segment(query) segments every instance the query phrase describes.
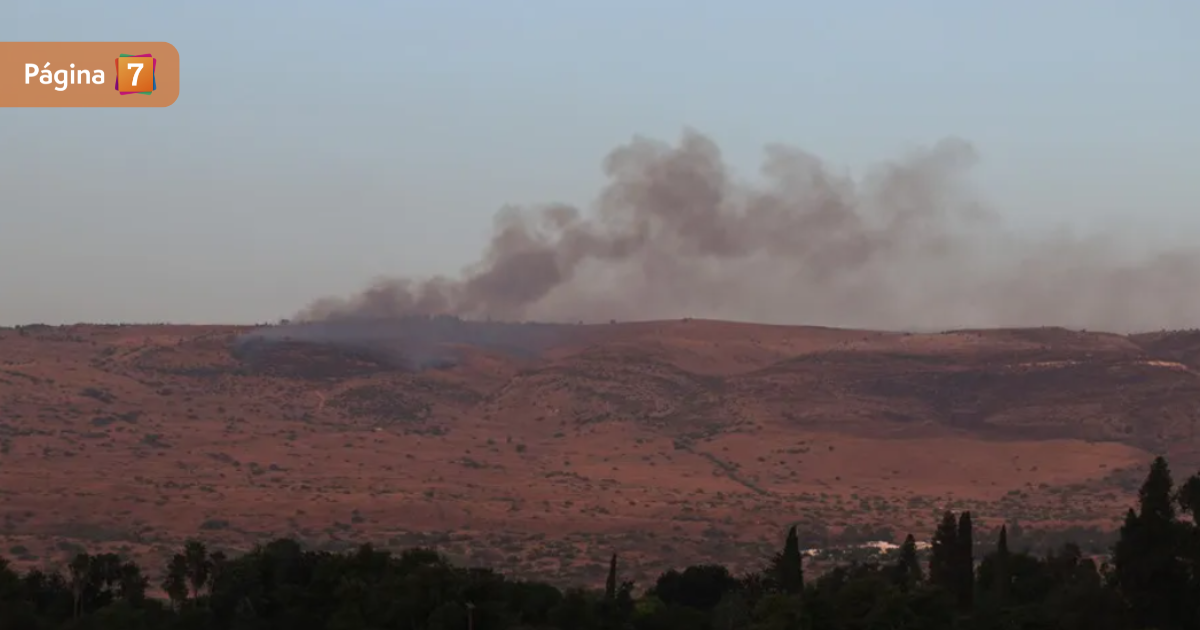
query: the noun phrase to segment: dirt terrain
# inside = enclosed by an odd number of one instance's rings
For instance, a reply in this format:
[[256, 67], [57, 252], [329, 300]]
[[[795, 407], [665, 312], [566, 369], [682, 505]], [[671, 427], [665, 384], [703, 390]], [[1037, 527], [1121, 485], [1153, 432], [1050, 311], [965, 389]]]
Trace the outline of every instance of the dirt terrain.
[[274, 343], [251, 354], [233, 351], [241, 328], [193, 326], [31, 326], [0, 330], [0, 551], [19, 565], [59, 564], [78, 546], [121, 551], [155, 567], [188, 536], [200, 535], [213, 546], [240, 550], [273, 536], [296, 535], [316, 545], [432, 545], [454, 556], [488, 562], [505, 570], [583, 580], [603, 571], [609, 552], [622, 552], [633, 576], [645, 577], [667, 565], [711, 559], [735, 564], [753, 561], [779, 542], [783, 526], [798, 522], [814, 545], [874, 536], [873, 527], [926, 538], [944, 508], [971, 509], [984, 524], [1015, 518], [1027, 527], [1082, 525], [1111, 529], [1154, 453], [1167, 453], [1180, 476], [1199, 464], [1194, 437], [1200, 402], [1200, 331], [1124, 336], [1047, 328], [914, 334], [680, 320], [577, 327], [526, 356], [481, 347], [457, 348], [458, 362], [412, 372], [346, 351], [297, 343]]

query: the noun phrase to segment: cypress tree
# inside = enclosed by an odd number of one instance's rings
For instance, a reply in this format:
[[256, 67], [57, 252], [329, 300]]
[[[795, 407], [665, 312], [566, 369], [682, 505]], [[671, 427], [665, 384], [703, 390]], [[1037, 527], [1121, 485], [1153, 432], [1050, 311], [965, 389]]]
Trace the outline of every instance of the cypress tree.
[[910, 533], [901, 545], [897, 562], [894, 568], [895, 582], [903, 589], [908, 589], [920, 582], [923, 578], [921, 568], [918, 560], [915, 539]]
[[779, 560], [777, 572], [780, 585], [784, 591], [790, 594], [799, 594], [803, 588], [803, 562], [796, 527], [793, 525], [788, 532], [783, 553]]
[[1010, 555], [1007, 538], [1007, 527], [1002, 525], [999, 534], [995, 561], [996, 565], [997, 595], [999, 602], [1003, 605], [1007, 603], [1009, 593], [1011, 576], [1009, 565], [1010, 559]]
[[959, 518], [956, 542], [957, 549], [956, 558], [956, 591], [960, 606], [964, 611], [969, 609], [973, 606], [974, 584], [973, 529], [970, 511], [964, 511]]
[[612, 553], [608, 575], [606, 580], [605, 599], [610, 602], [616, 600], [617, 582], [617, 553]]
[[1119, 590], [1128, 604], [1134, 620], [1139, 627], [1172, 628], [1186, 625], [1184, 618], [1195, 617], [1195, 610], [1188, 601], [1187, 568], [1177, 554], [1177, 548], [1183, 540], [1181, 524], [1175, 512], [1173, 484], [1167, 462], [1159, 456], [1153, 463], [1146, 479], [1139, 491], [1137, 512], [1129, 509], [1113, 552], [1114, 576]]
[[931, 543], [931, 552], [929, 564], [929, 574], [930, 582], [951, 592], [956, 592], [958, 546], [957, 541], [957, 523], [953, 512], [947, 511], [937, 529]]

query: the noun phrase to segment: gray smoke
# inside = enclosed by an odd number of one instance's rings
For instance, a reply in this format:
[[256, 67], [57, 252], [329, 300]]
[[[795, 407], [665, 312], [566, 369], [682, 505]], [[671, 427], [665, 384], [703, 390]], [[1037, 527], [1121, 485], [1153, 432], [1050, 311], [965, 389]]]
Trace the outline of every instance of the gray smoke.
[[569, 326], [539, 323], [480, 322], [465, 321], [451, 316], [406, 315], [392, 318], [356, 318], [292, 323], [263, 327], [241, 334], [234, 343], [235, 354], [251, 363], [263, 360], [262, 350], [283, 344], [318, 344], [346, 350], [360, 358], [390, 366], [417, 370], [455, 365], [460, 361], [462, 345], [520, 358], [535, 356], [567, 336]]
[[1054, 325], [1116, 331], [1195, 327], [1200, 313], [1200, 255], [1191, 251], [1163, 252], [1141, 258], [1122, 256], [1119, 242], [1054, 235], [1034, 238], [1012, 235], [974, 195], [965, 177], [978, 158], [971, 144], [953, 137], [876, 168], [860, 179], [837, 173], [815, 156], [784, 146], [768, 146], [758, 182], [735, 178], [712, 140], [690, 130], [674, 145], [638, 138], [610, 153], [602, 165], [608, 181], [589, 212], [565, 204], [534, 208], [505, 207], [496, 215], [494, 236], [480, 260], [456, 277], [386, 279], [347, 299], [322, 298], [296, 317], [303, 322], [329, 322], [444, 313], [470, 319], [561, 321], [594, 321], [694, 317], [892, 329]]

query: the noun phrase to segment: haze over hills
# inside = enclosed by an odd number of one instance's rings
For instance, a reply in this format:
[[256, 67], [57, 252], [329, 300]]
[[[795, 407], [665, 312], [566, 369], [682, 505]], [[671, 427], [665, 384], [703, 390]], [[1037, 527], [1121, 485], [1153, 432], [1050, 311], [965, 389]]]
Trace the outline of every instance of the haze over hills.
[[[676, 549], [737, 564], [774, 544], [783, 524], [800, 521], [816, 540], [850, 529], [886, 527], [924, 537], [932, 515], [951, 505], [971, 508], [984, 521], [1015, 517], [1030, 527], [1089, 525], [1109, 529], [1153, 453], [1165, 452], [1185, 467], [1200, 465], [1194, 451], [1200, 332], [1113, 335], [1055, 328], [972, 330], [925, 334], [685, 320], [587, 325], [521, 325], [410, 317], [379, 326], [396, 344], [385, 353], [293, 336], [303, 325], [265, 343], [269, 330], [211, 326], [35, 326], [0, 330], [0, 454], [5, 476], [3, 543], [28, 549], [25, 562], [57, 561], [74, 540], [100, 541], [139, 554], [157, 555], [200, 527], [218, 544], [241, 548], [271, 535], [293, 533], [318, 543], [358, 540], [430, 543], [458, 555], [492, 554], [519, 570], [542, 570], [570, 577], [601, 569], [608, 550], [618, 548], [645, 571], [655, 571]], [[408, 362], [401, 321], [422, 332], [419, 352], [438, 361]]]

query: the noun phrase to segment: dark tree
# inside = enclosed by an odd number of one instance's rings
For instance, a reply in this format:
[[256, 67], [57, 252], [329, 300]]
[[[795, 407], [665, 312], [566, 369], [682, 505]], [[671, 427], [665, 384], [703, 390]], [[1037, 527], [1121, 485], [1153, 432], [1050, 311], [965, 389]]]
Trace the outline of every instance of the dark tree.
[[608, 575], [606, 580], [605, 593], [605, 599], [610, 602], [616, 600], [617, 586], [617, 554], [613, 553], [611, 557]]
[[964, 511], [960, 516], [958, 523], [958, 528], [955, 542], [957, 549], [955, 561], [956, 565], [956, 581], [955, 590], [961, 610], [968, 611], [973, 607], [975, 577], [974, 570], [974, 554], [973, 529], [970, 511]]
[[1007, 526], [1002, 526], [998, 537], [995, 562], [996, 580], [995, 592], [998, 601], [1002, 606], [1007, 602], [1010, 586], [1011, 574], [1009, 570], [1010, 556], [1007, 537]]
[[791, 594], [799, 594], [803, 589], [804, 584], [803, 571], [803, 559], [798, 537], [796, 526], [792, 525], [788, 530], [783, 551], [773, 562], [777, 580], [781, 589], [785, 592]]
[[960, 575], [958, 567], [959, 549], [957, 541], [958, 524], [953, 512], [947, 511], [937, 529], [931, 543], [929, 567], [929, 576], [931, 584], [942, 588], [952, 593], [956, 593], [956, 585]]
[[731, 575], [726, 567], [718, 565], [698, 565], [688, 567], [683, 571], [670, 570], [659, 577], [653, 590], [654, 594], [666, 604], [675, 604], [701, 610], [708, 611], [715, 607], [726, 593], [735, 590], [738, 586], [738, 581]]
[[1113, 552], [1114, 573], [1113, 578], [1119, 591], [1128, 605], [1132, 620], [1141, 627], [1168, 630], [1185, 627], [1185, 620], [1195, 619], [1195, 605], [1190, 603], [1186, 586], [1188, 571], [1178, 554], [1185, 538], [1184, 531], [1174, 509], [1173, 483], [1168, 465], [1161, 456], [1154, 460], [1147, 477], [1139, 491], [1138, 510], [1129, 510]]
[[724, 565], [702, 564], [664, 572], [648, 592], [635, 597], [632, 583], [620, 580], [616, 555], [611, 556], [605, 581], [564, 590], [549, 583], [511, 579], [492, 569], [459, 567], [432, 549], [415, 549], [394, 553], [367, 545], [342, 553], [306, 550], [295, 540], [279, 539], [232, 558], [209, 552], [199, 541], [190, 541], [168, 561], [162, 585], [173, 606], [146, 592], [147, 581], [140, 567], [111, 553], [79, 553], [59, 570], [17, 570], [0, 558], [0, 630], [654, 630], [1195, 630], [1200, 627], [1200, 526], [1192, 519], [1200, 505], [1200, 476], [1188, 480], [1175, 492], [1165, 460], [1156, 460], [1115, 545], [1111, 570], [1069, 543], [1040, 556], [1015, 548], [1013, 525], [998, 528], [996, 546], [973, 566], [971, 514], [945, 513], [933, 537], [929, 582], [922, 580], [914, 537], [908, 535], [892, 563], [851, 561], [818, 567], [823, 571], [805, 581], [795, 530], [768, 566], [735, 579]]
[[893, 574], [895, 578], [895, 582], [902, 590], [909, 591], [923, 580], [922, 571], [917, 554], [916, 542], [912, 534], [908, 534], [899, 550], [897, 561], [893, 568]]
[[175, 554], [168, 565], [166, 574], [161, 585], [163, 590], [168, 596], [173, 605], [177, 608], [181, 607], [188, 597], [188, 568], [186, 558], [181, 554]]
[[209, 578], [213, 567], [213, 563], [204, 544], [200, 541], [190, 540], [185, 543], [184, 555], [186, 567], [187, 582], [191, 590], [191, 595], [193, 600], [199, 599], [202, 592], [209, 584]]

